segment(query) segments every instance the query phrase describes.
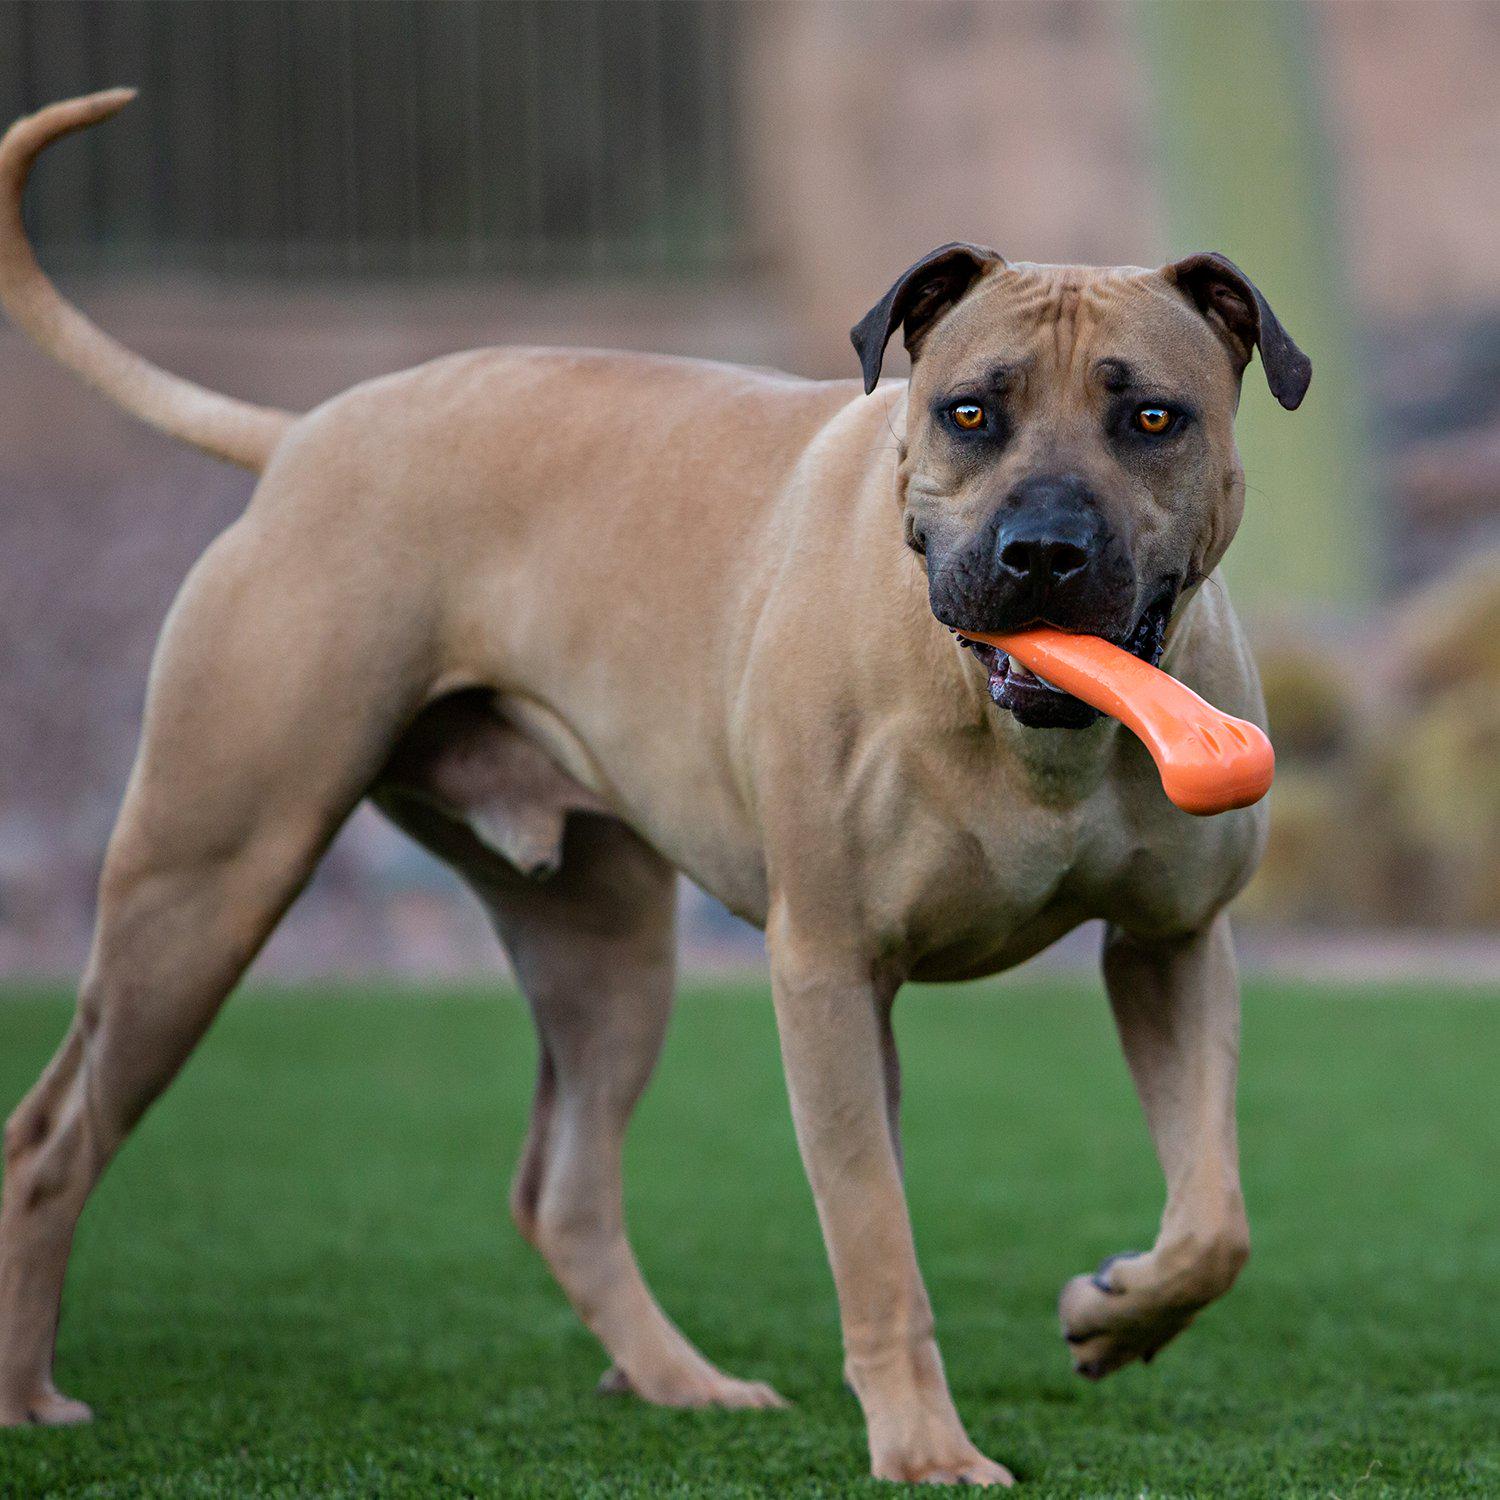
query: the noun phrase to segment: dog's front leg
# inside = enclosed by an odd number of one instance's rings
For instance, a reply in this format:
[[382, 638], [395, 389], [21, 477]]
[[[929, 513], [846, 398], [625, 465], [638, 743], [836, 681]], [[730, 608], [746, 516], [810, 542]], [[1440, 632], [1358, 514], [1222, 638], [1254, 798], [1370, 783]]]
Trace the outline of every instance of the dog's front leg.
[[1239, 989], [1227, 916], [1221, 912], [1201, 933], [1167, 942], [1147, 943], [1111, 927], [1105, 942], [1104, 974], [1117, 1026], [1167, 1181], [1167, 1201], [1157, 1241], [1151, 1251], [1108, 1258], [1095, 1273], [1071, 1279], [1060, 1298], [1060, 1318], [1078, 1371], [1095, 1379], [1137, 1358], [1147, 1361], [1207, 1304], [1229, 1288], [1249, 1255], [1248, 1231], [1240, 1185], [1234, 1107], [1239, 1028]]
[[846, 1374], [866, 1414], [873, 1475], [897, 1481], [1009, 1485], [1010, 1473], [981, 1454], [967, 1437], [949, 1393], [935, 1338], [931, 1308], [920, 1277], [887, 1107], [887, 1061], [881, 1040], [897, 981], [879, 978], [875, 964], [836, 941], [799, 934], [794, 921], [781, 912], [768, 928], [777, 1019], [797, 1135], [819, 1214], [836, 1284], [845, 1346]]

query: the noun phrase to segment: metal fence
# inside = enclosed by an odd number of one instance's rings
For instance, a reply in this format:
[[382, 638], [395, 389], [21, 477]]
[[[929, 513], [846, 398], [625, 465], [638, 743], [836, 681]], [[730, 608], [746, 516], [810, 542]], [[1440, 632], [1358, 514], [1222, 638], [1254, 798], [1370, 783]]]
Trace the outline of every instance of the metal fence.
[[52, 100], [123, 82], [139, 85], [142, 97], [117, 120], [50, 153], [28, 197], [31, 228], [56, 263], [88, 271], [147, 265], [268, 276], [290, 273], [338, 276], [509, 272], [537, 276], [670, 275], [727, 270], [740, 255], [735, 126], [736, 7], [722, 0], [0, 0], [0, 111], [7, 119]]

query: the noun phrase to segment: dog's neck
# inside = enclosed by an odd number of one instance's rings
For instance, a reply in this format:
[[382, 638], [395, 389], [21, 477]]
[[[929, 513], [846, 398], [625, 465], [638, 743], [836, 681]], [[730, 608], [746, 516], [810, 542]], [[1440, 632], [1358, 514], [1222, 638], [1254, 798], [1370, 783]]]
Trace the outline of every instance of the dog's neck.
[[942, 690], [954, 707], [952, 727], [967, 737], [977, 734], [990, 744], [994, 755], [1022, 768], [1034, 800], [1040, 806], [1060, 808], [1083, 802], [1098, 786], [1110, 768], [1121, 725], [1104, 715], [1084, 729], [1037, 729], [1024, 727], [1009, 711], [995, 705], [989, 694], [987, 675], [977, 657], [963, 647], [931, 614], [924, 588], [921, 603], [924, 630], [932, 631], [934, 649], [943, 662]]
[[983, 690], [999, 746], [1025, 769], [1035, 800], [1041, 805], [1055, 807], [1071, 806], [1085, 800], [1097, 789], [1110, 768], [1121, 727], [1118, 721], [1103, 715], [1086, 728], [1028, 728], [1019, 723], [1012, 714], [989, 703], [988, 690]]

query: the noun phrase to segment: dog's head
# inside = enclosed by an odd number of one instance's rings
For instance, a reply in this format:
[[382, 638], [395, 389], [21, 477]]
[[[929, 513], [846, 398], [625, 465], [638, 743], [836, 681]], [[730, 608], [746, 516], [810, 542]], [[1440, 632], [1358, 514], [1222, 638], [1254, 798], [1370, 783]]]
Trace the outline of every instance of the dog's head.
[[[1257, 346], [1272, 393], [1289, 410], [1301, 403], [1311, 368], [1254, 284], [1222, 255], [1198, 254], [1157, 270], [1014, 265], [978, 245], [945, 245], [908, 269], [851, 332], [869, 392], [877, 382], [887, 341], [899, 326], [913, 363], [898, 479], [907, 542], [925, 560], [932, 611], [949, 628], [994, 632], [1040, 623], [1105, 636], [1155, 664], [1176, 600], [1215, 568], [1238, 527], [1243, 505], [1243, 477], [1232, 430], [1242, 374]], [[994, 701], [1031, 727], [1083, 727], [1097, 717], [1092, 709], [1038, 679], [991, 647], [975, 647]]]

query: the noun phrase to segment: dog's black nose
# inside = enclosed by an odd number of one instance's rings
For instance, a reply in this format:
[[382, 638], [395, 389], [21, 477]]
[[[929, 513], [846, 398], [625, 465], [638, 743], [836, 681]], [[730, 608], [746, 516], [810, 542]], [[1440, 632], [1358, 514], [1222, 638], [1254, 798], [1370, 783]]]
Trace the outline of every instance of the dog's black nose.
[[1042, 596], [1066, 584], [1078, 581], [1091, 562], [1101, 551], [1106, 537], [1103, 517], [1084, 483], [1070, 476], [1037, 476], [1022, 482], [1008, 496], [995, 536], [995, 560], [1002, 575], [1015, 584], [1025, 586]]
[[1109, 522], [1107, 509], [1083, 478], [1066, 472], [1029, 476], [1007, 492], [980, 529], [957, 548], [928, 549], [929, 595], [937, 619], [959, 630], [1007, 631], [1041, 621], [1062, 629], [1114, 635], [1130, 626], [1137, 584], [1129, 546]]

